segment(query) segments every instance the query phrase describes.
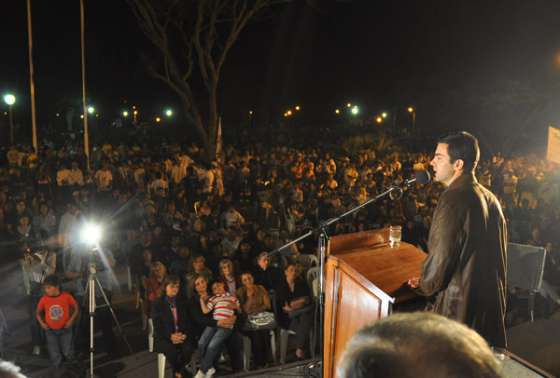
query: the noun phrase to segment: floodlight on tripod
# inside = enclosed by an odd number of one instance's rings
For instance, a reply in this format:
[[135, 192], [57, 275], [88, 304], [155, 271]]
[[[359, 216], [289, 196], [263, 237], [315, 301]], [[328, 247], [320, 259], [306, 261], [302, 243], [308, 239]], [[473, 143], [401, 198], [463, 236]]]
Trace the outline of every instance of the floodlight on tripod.
[[[132, 349], [125, 335], [107, 296], [97, 277], [96, 256], [101, 256], [101, 263], [104, 264], [103, 259], [103, 251], [99, 244], [103, 238], [103, 229], [100, 224], [92, 222], [85, 222], [80, 231], [80, 241], [90, 249], [90, 261], [88, 265], [88, 277], [86, 289], [86, 294], [88, 299], [89, 307], [90, 355], [90, 376], [94, 378], [94, 353], [95, 349], [94, 342], [94, 336], [95, 332], [94, 325], [95, 312], [97, 307], [96, 300], [96, 291], [99, 291], [99, 297], [105, 302], [105, 306], [108, 308], [117, 327], [130, 353], [132, 353]], [[101, 267], [103, 271], [107, 267]]]
[[93, 247], [97, 247], [102, 238], [102, 229], [100, 225], [92, 222], [86, 222], [83, 226], [80, 232], [80, 238], [82, 242], [88, 246]]

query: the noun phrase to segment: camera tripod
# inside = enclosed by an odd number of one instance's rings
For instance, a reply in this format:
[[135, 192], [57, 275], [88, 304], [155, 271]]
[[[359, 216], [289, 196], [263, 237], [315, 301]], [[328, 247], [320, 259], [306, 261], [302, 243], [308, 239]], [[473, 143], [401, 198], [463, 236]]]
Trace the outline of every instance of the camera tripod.
[[[89, 341], [90, 377], [94, 377], [94, 358], [95, 348], [94, 339], [95, 329], [94, 324], [95, 314], [97, 306], [96, 301], [96, 285], [105, 303], [103, 306], [108, 307], [110, 312], [119, 332], [125, 343], [130, 353], [132, 353], [132, 349], [125, 335], [107, 296], [97, 277], [97, 271], [95, 262], [88, 262], [88, 278], [85, 290], [88, 299], [89, 319], [89, 327], [90, 337]], [[84, 296], [84, 306], [85, 304], [86, 296]]]

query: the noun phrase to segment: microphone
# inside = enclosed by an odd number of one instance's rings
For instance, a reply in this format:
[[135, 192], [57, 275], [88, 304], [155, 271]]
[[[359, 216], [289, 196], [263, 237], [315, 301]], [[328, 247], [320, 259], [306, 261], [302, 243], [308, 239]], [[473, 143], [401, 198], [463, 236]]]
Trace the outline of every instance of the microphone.
[[416, 171], [414, 177], [409, 179], [404, 180], [402, 186], [392, 186], [392, 190], [389, 194], [390, 200], [399, 200], [403, 197], [404, 189], [410, 187], [413, 183], [425, 184], [430, 183], [431, 179], [429, 172], [425, 171]]
[[421, 171], [416, 171], [415, 174], [414, 178], [406, 179], [403, 186], [407, 187], [415, 183], [422, 184], [422, 185], [430, 183], [431, 179], [431, 177], [428, 171], [423, 170]]

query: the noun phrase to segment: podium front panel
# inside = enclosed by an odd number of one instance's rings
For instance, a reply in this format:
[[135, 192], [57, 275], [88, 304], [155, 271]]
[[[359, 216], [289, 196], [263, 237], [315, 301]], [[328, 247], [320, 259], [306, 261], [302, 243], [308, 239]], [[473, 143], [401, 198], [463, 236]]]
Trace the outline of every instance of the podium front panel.
[[335, 377], [337, 364], [347, 343], [354, 333], [362, 327], [388, 315], [390, 308], [391, 299], [375, 287], [370, 282], [355, 274], [351, 270], [345, 263], [330, 257], [327, 262], [325, 316], [325, 338], [327, 342], [324, 346], [324, 377]]

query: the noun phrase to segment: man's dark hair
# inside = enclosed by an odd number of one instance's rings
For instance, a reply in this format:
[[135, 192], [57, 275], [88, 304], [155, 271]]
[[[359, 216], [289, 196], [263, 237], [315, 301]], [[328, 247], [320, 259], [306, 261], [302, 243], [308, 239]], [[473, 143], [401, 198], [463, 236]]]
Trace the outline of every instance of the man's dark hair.
[[419, 312], [392, 315], [360, 330], [352, 337], [345, 350], [337, 369], [337, 376], [344, 378], [364, 378], [369, 377], [398, 378], [420, 378], [424, 377], [437, 378], [452, 377], [475, 378], [497, 378], [502, 377], [499, 364], [485, 340], [478, 334], [464, 325], [434, 313]]
[[463, 171], [469, 173], [473, 172], [477, 165], [480, 157], [480, 151], [478, 141], [476, 137], [465, 131], [460, 132], [447, 135], [439, 139], [437, 143], [443, 143], [448, 145], [448, 153], [450, 157], [450, 162], [453, 163], [460, 158], [464, 164]]
[[44, 279], [43, 284], [44, 286], [48, 286], [59, 287], [59, 279], [57, 275], [51, 274], [53, 275], [49, 275]]

